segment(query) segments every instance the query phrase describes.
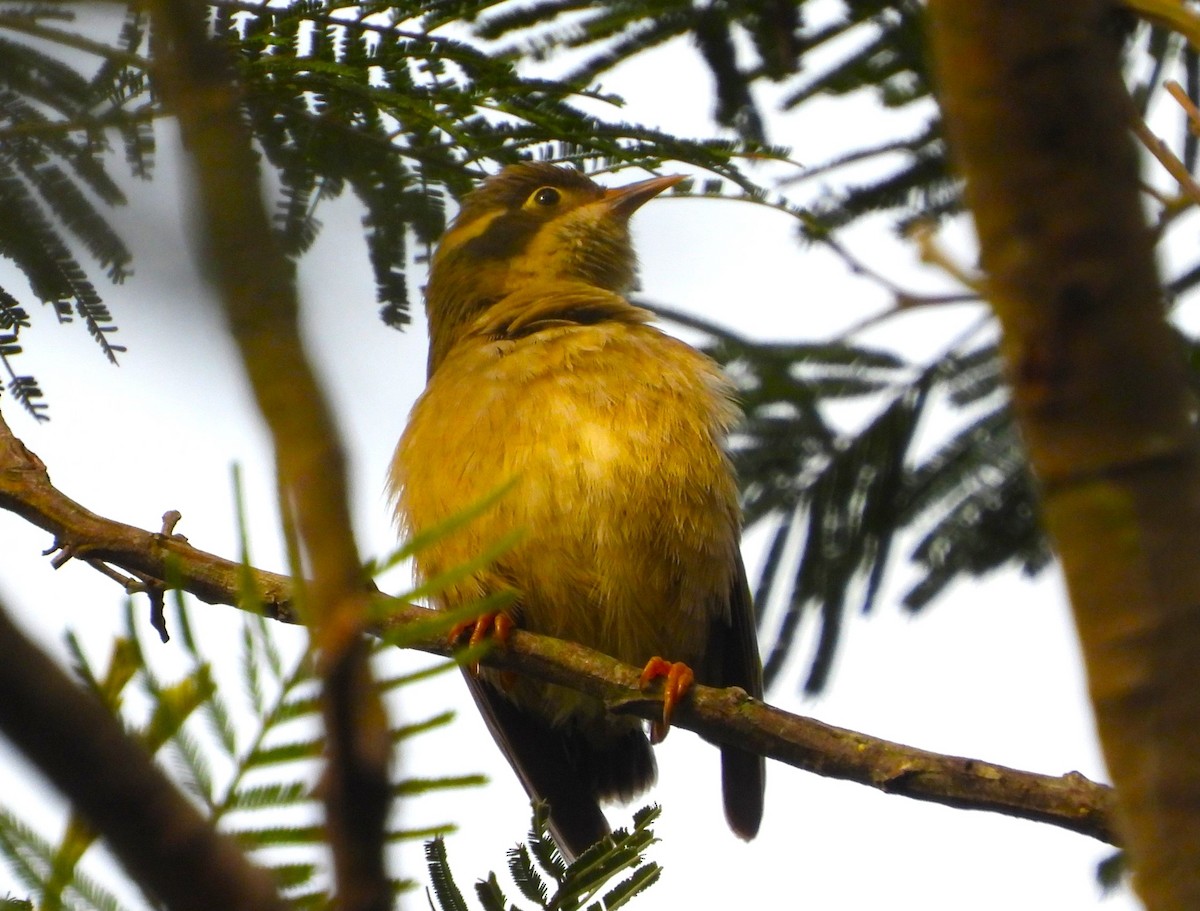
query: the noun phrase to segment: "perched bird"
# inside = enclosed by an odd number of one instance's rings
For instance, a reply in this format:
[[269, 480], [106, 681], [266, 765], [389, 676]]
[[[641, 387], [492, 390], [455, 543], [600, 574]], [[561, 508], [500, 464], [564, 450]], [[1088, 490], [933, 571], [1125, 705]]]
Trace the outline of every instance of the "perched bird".
[[[722, 446], [738, 415], [729, 384], [711, 359], [647, 324], [653, 315], [622, 297], [636, 284], [636, 262], [627, 221], [637, 208], [681, 179], [666, 176], [608, 190], [575, 170], [539, 163], [510, 166], [469, 194], [435, 251], [426, 296], [430, 341], [427, 388], [416, 404], [395, 454], [389, 480], [401, 525], [412, 533], [430, 529], [511, 484], [494, 505], [416, 554], [417, 572], [427, 579], [468, 563], [515, 531], [517, 541], [490, 565], [455, 580], [439, 596], [442, 607], [453, 608], [502, 591], [512, 593], [511, 607], [476, 622], [476, 633], [509, 625], [583, 644], [646, 669], [643, 680], [666, 676], [664, 719], [651, 727], [655, 740], [664, 736], [672, 708], [692, 678], [711, 686], [738, 686], [761, 698], [762, 682], [751, 600], [739, 549], [740, 518], [732, 469]], [[489, 728], [531, 797], [549, 802], [551, 832], [568, 858], [610, 832], [599, 803], [632, 798], [655, 781], [656, 765], [642, 721], [608, 715], [600, 702], [564, 688], [486, 671], [466, 677]], [[758, 833], [766, 776], [762, 757], [728, 746], [721, 748], [725, 813], [732, 829], [746, 840]]]

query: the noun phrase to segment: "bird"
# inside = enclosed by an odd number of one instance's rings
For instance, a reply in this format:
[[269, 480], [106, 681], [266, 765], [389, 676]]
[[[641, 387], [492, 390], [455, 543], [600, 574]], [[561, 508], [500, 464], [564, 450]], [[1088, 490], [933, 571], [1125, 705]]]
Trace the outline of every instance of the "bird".
[[[637, 262], [628, 222], [636, 209], [683, 179], [670, 174], [608, 189], [576, 169], [540, 162], [510, 165], [468, 193], [433, 252], [425, 296], [429, 341], [427, 386], [413, 408], [390, 465], [389, 486], [400, 528], [412, 535], [451, 524], [415, 554], [418, 577], [449, 580], [435, 596], [446, 610], [505, 595], [509, 604], [474, 621], [473, 636], [505, 636], [511, 626], [576, 642], [641, 668], [645, 686], [665, 676], [663, 719], [651, 723], [608, 713], [600, 701], [565, 688], [482, 668], [465, 671], [467, 683], [492, 735], [531, 798], [549, 804], [548, 829], [568, 861], [611, 832], [601, 805], [635, 798], [657, 780], [652, 744], [665, 736], [673, 709], [693, 680], [715, 687], [737, 686], [761, 700], [763, 688], [752, 601], [740, 552], [741, 521], [736, 480], [725, 446], [740, 415], [731, 383], [709, 357], [650, 324], [654, 315], [626, 298], [637, 286]], [[759, 830], [764, 804], [765, 760], [749, 750], [721, 745], [725, 818], [735, 834], [749, 841]], [[485, 567], [478, 558], [503, 539], [513, 542]], [[492, 495], [494, 504], [469, 512]]]

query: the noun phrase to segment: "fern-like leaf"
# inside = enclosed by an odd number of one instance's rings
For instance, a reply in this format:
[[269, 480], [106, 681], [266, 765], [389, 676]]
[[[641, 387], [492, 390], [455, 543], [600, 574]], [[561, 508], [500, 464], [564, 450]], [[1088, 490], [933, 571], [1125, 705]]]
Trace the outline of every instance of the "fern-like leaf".
[[426, 844], [425, 855], [433, 892], [442, 911], [470, 911], [462, 893], [454, 879], [449, 863], [444, 838], [435, 838]]

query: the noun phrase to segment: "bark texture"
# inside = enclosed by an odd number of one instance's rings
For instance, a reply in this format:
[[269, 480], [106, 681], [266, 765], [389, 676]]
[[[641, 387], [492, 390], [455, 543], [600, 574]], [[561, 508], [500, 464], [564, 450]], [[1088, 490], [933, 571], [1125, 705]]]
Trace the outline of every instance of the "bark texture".
[[976, 223], [992, 303], [999, 318], [1017, 418], [1043, 489], [1046, 522], [1065, 569], [1102, 744], [1118, 795], [1118, 820], [1141, 897], [1152, 911], [1200, 908], [1200, 559], [1200, 462], [1182, 351], [1164, 317], [1150, 235], [1141, 215], [1137, 157], [1128, 129], [1130, 109], [1120, 76], [1108, 5], [1088, 0], [930, 0], [931, 45], [948, 138]]

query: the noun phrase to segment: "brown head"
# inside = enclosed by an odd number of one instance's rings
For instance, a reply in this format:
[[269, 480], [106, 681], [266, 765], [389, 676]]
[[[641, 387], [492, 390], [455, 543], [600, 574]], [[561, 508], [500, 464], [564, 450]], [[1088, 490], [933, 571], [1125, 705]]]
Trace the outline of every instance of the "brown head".
[[616, 189], [606, 189], [577, 171], [544, 163], [527, 163], [507, 167], [464, 198], [460, 212], [440, 240], [433, 260], [426, 298], [431, 341], [429, 370], [430, 374], [460, 334], [483, 311], [513, 291], [541, 282], [575, 281], [620, 294], [631, 290], [636, 281], [636, 262], [627, 221], [640, 206], [683, 178], [679, 176], [658, 177]]

